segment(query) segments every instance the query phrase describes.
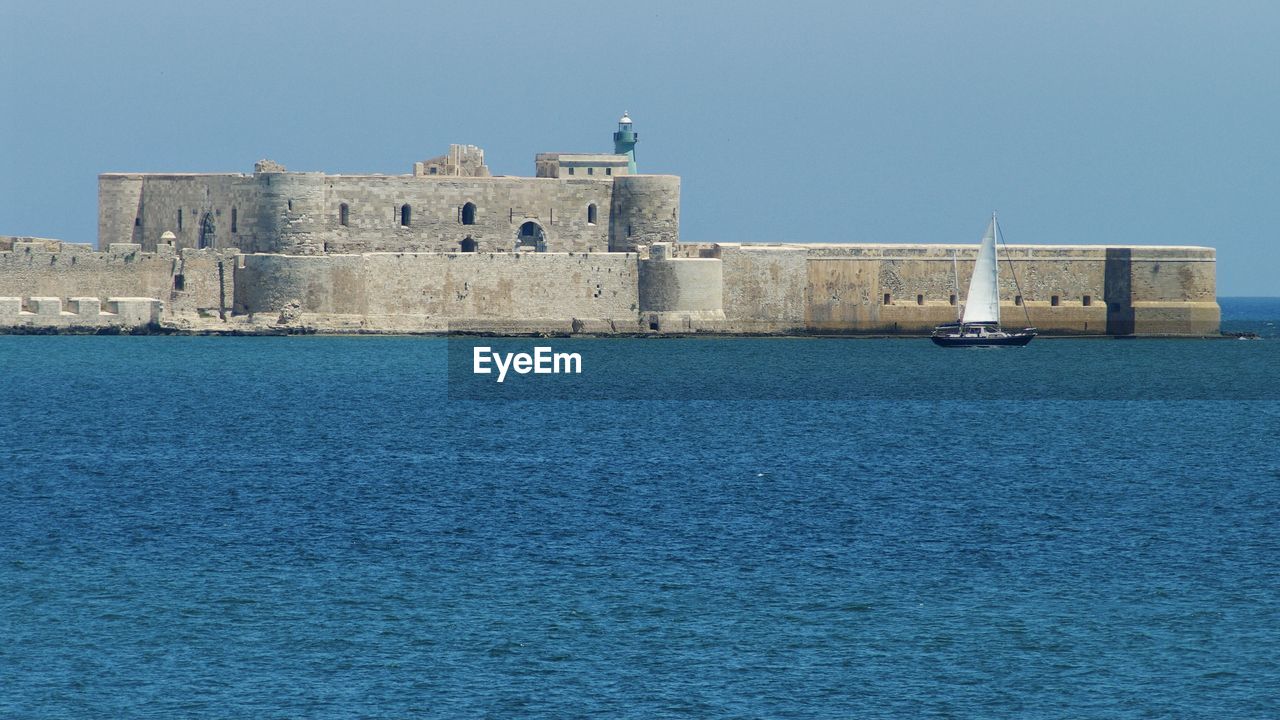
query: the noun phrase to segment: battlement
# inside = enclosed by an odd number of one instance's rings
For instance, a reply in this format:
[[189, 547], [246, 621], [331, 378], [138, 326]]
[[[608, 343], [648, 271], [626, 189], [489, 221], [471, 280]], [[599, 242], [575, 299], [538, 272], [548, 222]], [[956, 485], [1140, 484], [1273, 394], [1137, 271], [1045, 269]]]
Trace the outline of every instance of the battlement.
[[229, 312], [236, 250], [177, 250], [169, 245], [161, 245], [149, 253], [136, 243], [112, 243], [99, 252], [88, 245], [38, 239], [20, 239], [6, 244], [10, 249], [0, 250], [0, 296], [39, 299], [36, 304], [24, 300], [24, 311], [47, 317], [60, 317], [59, 313], [35, 311], [37, 307], [52, 307], [50, 298], [63, 302], [70, 313], [81, 314], [76, 308], [95, 298], [108, 313], [117, 314], [109, 307], [114, 298], [152, 298], [163, 302], [163, 316], [170, 319], [179, 316], [220, 316]]
[[164, 302], [154, 298], [124, 297], [110, 297], [104, 303], [98, 297], [71, 297], [64, 306], [63, 298], [34, 296], [25, 298], [0, 296], [0, 328], [16, 328], [91, 329], [114, 328], [127, 329], [160, 325]]

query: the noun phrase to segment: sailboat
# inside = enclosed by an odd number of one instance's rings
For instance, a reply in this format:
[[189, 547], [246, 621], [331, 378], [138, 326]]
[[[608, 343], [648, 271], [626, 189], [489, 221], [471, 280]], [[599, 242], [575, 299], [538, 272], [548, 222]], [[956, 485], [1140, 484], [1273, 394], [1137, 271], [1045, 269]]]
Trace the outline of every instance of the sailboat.
[[963, 310], [959, 322], [940, 325], [936, 327], [931, 337], [935, 344], [945, 347], [1003, 346], [1025, 346], [1038, 334], [1032, 326], [1016, 332], [1008, 332], [1000, 326], [1000, 315], [996, 248], [999, 232], [997, 219], [994, 213], [980, 245]]

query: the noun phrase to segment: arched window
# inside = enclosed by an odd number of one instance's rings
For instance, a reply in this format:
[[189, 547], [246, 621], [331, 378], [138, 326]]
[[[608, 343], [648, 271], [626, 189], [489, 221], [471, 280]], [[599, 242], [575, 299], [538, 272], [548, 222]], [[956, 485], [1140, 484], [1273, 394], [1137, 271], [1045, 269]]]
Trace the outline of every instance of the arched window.
[[202, 220], [198, 240], [197, 247], [201, 249], [214, 247], [215, 232], [214, 219], [213, 213], [205, 213]]
[[407, 227], [411, 225], [411, 208], [409, 204], [403, 204], [400, 209], [400, 225]]
[[339, 207], [339, 224], [344, 227], [349, 226], [349, 205], [343, 202]]
[[537, 222], [531, 221], [527, 221], [520, 226], [517, 238], [516, 250], [528, 249], [540, 252], [546, 252], [545, 234], [542, 228]]
[[587, 210], [587, 223], [593, 225], [597, 223], [597, 205], [593, 203], [588, 205]]
[[475, 203], [468, 202], [462, 207], [461, 216], [461, 221], [463, 225], [475, 225], [476, 207]]
[[477, 242], [469, 236], [461, 240], [460, 247], [462, 252], [474, 253], [477, 249]]

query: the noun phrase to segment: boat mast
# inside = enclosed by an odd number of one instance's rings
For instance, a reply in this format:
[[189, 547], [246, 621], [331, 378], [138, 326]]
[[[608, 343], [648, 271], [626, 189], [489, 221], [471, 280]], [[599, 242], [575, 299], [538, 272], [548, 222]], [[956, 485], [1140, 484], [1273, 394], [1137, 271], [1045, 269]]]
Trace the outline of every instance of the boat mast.
[[1000, 242], [1000, 233], [997, 218], [997, 214], [994, 210], [992, 213], [992, 222], [993, 242], [992, 246], [993, 252], [993, 262], [995, 274], [995, 301], [994, 303], [997, 327], [1000, 327], [999, 283], [998, 274], [998, 249]]
[[953, 283], [955, 294], [957, 301], [956, 305], [957, 309], [957, 320], [962, 322], [963, 312], [963, 304], [960, 300], [958, 281], [958, 263], [956, 250], [952, 249], [953, 269]]

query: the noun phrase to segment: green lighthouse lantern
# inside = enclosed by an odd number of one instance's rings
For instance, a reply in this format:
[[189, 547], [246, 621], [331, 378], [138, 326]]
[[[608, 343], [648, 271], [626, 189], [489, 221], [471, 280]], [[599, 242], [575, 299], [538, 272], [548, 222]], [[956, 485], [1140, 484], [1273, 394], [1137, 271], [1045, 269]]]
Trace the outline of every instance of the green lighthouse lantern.
[[628, 158], [628, 174], [636, 174], [635, 146], [638, 140], [638, 134], [634, 132], [631, 119], [625, 111], [618, 123], [618, 131], [613, 134], [615, 154], [625, 154]]

